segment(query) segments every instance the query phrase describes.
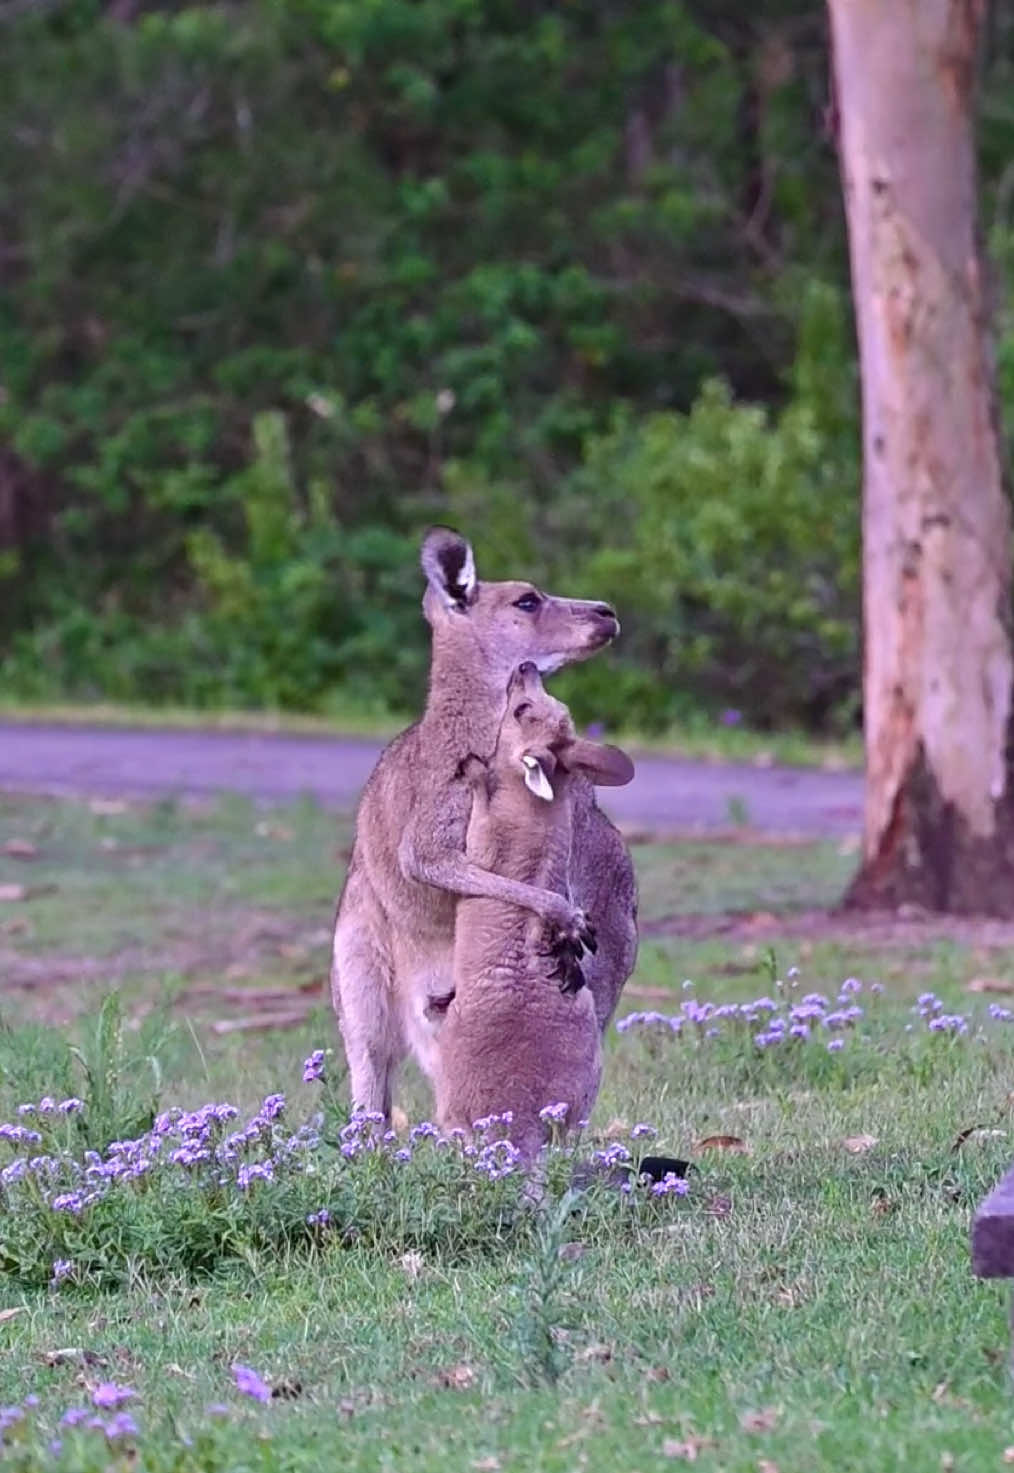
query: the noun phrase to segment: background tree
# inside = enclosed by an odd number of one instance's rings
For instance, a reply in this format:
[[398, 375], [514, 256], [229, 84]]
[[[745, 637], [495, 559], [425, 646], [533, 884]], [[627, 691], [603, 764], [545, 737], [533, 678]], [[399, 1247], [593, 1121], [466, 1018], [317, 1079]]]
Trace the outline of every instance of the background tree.
[[882, 5], [875, 0], [829, 0], [840, 143], [862, 378], [863, 432], [863, 594], [865, 649], [864, 706], [868, 780], [864, 860], [849, 897], [856, 906], [917, 902], [933, 909], [1014, 915], [1014, 752], [1012, 748], [1011, 529], [991, 351], [988, 277], [979, 240], [975, 135], [978, 65], [986, 14], [985, 0], [921, 0], [917, 6]]

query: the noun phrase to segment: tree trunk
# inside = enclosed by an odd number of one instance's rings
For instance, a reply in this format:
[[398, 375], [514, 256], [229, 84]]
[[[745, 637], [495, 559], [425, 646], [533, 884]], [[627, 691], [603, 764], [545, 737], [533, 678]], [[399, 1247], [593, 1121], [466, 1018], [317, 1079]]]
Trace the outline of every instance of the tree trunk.
[[863, 861], [845, 903], [867, 907], [913, 903], [938, 911], [1014, 916], [1014, 731], [1012, 727], [1011, 518], [1005, 486], [989, 336], [986, 271], [978, 239], [974, 132], [978, 45], [985, 20], [986, 0], [829, 0], [840, 148], [862, 375], [864, 475], [864, 696], [867, 784]]

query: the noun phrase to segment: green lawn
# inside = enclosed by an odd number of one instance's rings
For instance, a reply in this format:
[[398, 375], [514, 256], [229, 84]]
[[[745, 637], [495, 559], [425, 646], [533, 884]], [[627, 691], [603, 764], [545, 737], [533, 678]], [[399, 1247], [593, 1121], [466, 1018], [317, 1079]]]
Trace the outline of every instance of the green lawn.
[[[864, 930], [817, 915], [839, 895], [856, 857], [833, 846], [638, 845], [644, 943], [622, 1012], [683, 1013], [682, 1031], [648, 1021], [609, 1034], [603, 1092], [580, 1156], [613, 1146], [694, 1157], [687, 1196], [599, 1187], [566, 1199], [571, 1161], [556, 1151], [542, 1210], [521, 1207], [516, 1176], [491, 1181], [461, 1154], [403, 1134], [385, 1149], [341, 1155], [341, 1051], [327, 1058], [328, 1084], [302, 1082], [303, 1058], [336, 1042], [322, 994], [330, 917], [351, 829], [309, 804], [269, 812], [241, 803], [120, 807], [0, 799], [0, 905], [0, 1120], [41, 1134], [35, 1144], [0, 1141], [0, 1171], [36, 1150], [61, 1163], [0, 1177], [0, 1407], [5, 1460], [12, 1468], [530, 1470], [650, 1472], [692, 1461], [703, 1470], [998, 1469], [1014, 1440], [1005, 1287], [971, 1279], [967, 1239], [972, 1208], [1014, 1156], [1010, 1109], [1014, 1023], [990, 1016], [1014, 988], [1014, 947], [1003, 929], [902, 926]], [[219, 1147], [278, 1090], [286, 1108], [228, 1163], [155, 1163], [82, 1208], [53, 1210], [52, 1198], [79, 1189], [67, 1161], [143, 1131], [145, 1110], [231, 1101], [241, 1116], [214, 1128]], [[824, 1012], [863, 1011], [803, 1038], [762, 1044], [770, 1009], [692, 1021], [696, 1007], [771, 998], [780, 1017], [812, 992], [827, 996]], [[407, 1070], [400, 1100], [414, 1126], [429, 1109], [424, 1084]], [[274, 1393], [263, 1403], [237, 1389], [233, 1365], [250, 1366]], [[16, 1113], [46, 1095], [82, 1097], [83, 1112]], [[274, 1179], [236, 1186], [237, 1163], [271, 1159]], [[322, 1142], [285, 1143], [323, 1109]], [[86, 1407], [110, 1429], [60, 1425], [63, 1415]], [[137, 1393], [119, 1408], [96, 1409], [108, 1383]], [[120, 1033], [100, 1002], [114, 984], [123, 1003]], [[263, 1023], [285, 1012], [287, 1027], [216, 1031], [218, 1024]], [[180, 1148], [180, 1123], [169, 1122], [164, 1156]], [[658, 1139], [630, 1138], [639, 1121], [657, 1127]], [[116, 1437], [118, 1409], [137, 1423]], [[709, 1136], [743, 1144], [697, 1148]], [[929, 1028], [941, 1013], [964, 1020]], [[57, 1260], [73, 1265], [52, 1285]]]

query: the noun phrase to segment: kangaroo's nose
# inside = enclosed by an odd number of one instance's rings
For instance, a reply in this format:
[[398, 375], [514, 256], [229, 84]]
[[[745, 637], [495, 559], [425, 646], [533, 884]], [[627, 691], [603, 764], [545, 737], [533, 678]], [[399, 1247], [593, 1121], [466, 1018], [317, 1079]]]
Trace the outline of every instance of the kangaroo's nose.
[[597, 615], [605, 619], [617, 621], [617, 616], [613, 608], [607, 604], [602, 603], [594, 606], [594, 611]]

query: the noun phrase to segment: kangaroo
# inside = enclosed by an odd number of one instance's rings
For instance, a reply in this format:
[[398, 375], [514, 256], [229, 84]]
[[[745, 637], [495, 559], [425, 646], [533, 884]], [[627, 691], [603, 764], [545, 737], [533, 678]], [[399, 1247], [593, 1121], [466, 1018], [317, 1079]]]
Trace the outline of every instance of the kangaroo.
[[465, 840], [473, 796], [461, 768], [468, 756], [492, 753], [505, 709], [507, 682], [518, 665], [531, 660], [544, 675], [600, 651], [619, 633], [619, 621], [608, 604], [549, 596], [525, 581], [479, 582], [471, 545], [452, 529], [436, 527], [422, 540], [421, 563], [427, 582], [422, 608], [433, 634], [428, 698], [422, 717], [385, 748], [360, 799], [352, 857], [337, 908], [330, 984], [348, 1061], [353, 1106], [390, 1118], [394, 1073], [410, 1050], [432, 1079], [437, 1028], [429, 1000], [450, 994], [456, 904], [461, 896], [484, 897], [525, 906], [551, 925], [557, 951], [574, 960], [592, 939], [587, 916], [594, 916], [599, 950], [583, 966], [600, 1028], [606, 1027], [636, 957], [636, 891], [631, 859], [618, 832], [596, 805], [591, 783], [578, 777], [574, 794], [570, 895], [543, 889], [495, 874], [465, 857]]
[[[443, 1130], [470, 1129], [478, 1119], [510, 1110], [512, 1119], [505, 1131], [526, 1165], [532, 1165], [549, 1131], [539, 1112], [550, 1104], [562, 1105], [555, 1123], [568, 1127], [589, 1115], [598, 1092], [601, 1069], [600, 1031], [590, 991], [574, 991], [569, 975], [558, 990], [550, 985], [551, 959], [545, 946], [545, 922], [527, 908], [499, 898], [469, 897], [458, 901], [453, 962], [454, 995], [436, 1041], [436, 1116]], [[472, 806], [465, 847], [466, 858], [488, 870], [565, 896], [568, 890], [577, 774], [598, 785], [625, 785], [634, 775], [633, 763], [621, 750], [577, 738], [568, 708], [545, 692], [534, 663], [521, 665], [508, 686], [506, 711], [491, 759], [468, 758], [464, 775], [472, 787]]]

